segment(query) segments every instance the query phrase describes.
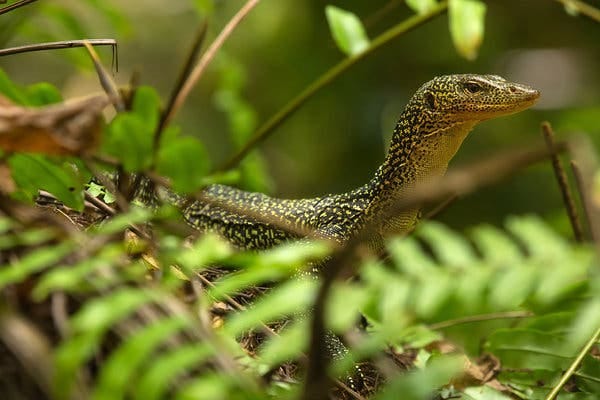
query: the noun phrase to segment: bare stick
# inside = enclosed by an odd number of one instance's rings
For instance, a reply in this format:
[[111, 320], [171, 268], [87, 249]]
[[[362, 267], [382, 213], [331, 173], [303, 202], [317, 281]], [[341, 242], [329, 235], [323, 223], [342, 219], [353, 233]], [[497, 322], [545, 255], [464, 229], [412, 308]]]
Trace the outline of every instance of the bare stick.
[[309, 99], [320, 90], [332, 82], [348, 69], [388, 42], [414, 29], [444, 12], [447, 8], [447, 3], [443, 1], [429, 11], [429, 12], [411, 17], [386, 31], [374, 39], [369, 47], [361, 53], [345, 59], [327, 71], [312, 83], [261, 126], [257, 130], [249, 141], [221, 167], [217, 171], [221, 171], [233, 168], [257, 145], [266, 138]]
[[194, 62], [197, 57], [206, 36], [208, 25], [205, 19], [202, 23], [200, 27], [190, 50], [183, 68], [181, 71], [176, 83], [173, 89], [166, 107], [162, 114], [154, 136], [154, 153], [156, 154], [162, 132], [166, 126], [167, 118], [172, 114], [175, 101], [183, 86], [190, 74], [194, 65]]
[[[558, 154], [553, 151], [550, 155], [555, 176], [557, 180], [562, 196], [563, 201], [572, 227], [574, 237], [577, 242], [583, 242], [583, 230], [572, 194], [570, 190], [566, 174], [561, 162]], [[551, 152], [555, 146], [554, 133], [551, 126], [548, 122], [542, 122], [542, 132], [548, 148]]]
[[[590, 228], [590, 213], [588, 208], [589, 206], [584, 196], [584, 183], [581, 170], [576, 160], [571, 160], [570, 163], [575, 179], [576, 185], [582, 204], [584, 219], [587, 223], [588, 229]], [[590, 230], [590, 234], [593, 240], [596, 240]]]
[[[37, 1], [38, 0], [22, 0], [15, 3], [0, 9], [0, 15], [2, 15], [9, 12], [21, 7]], [[6, 1], [2, 2], [5, 3], [5, 2]]]
[[569, 368], [561, 378], [557, 385], [553, 387], [551, 391], [545, 398], [545, 400], [554, 400], [558, 395], [560, 391], [576, 371], [579, 366], [587, 354], [600, 338], [600, 329], [599, 327], [583, 348], [579, 353]]
[[111, 46], [113, 53], [112, 52], [113, 58], [112, 63], [118, 71], [118, 45], [115, 39], [84, 39], [82, 40], [75, 40], [39, 43], [9, 48], [0, 49], [0, 56], [4, 56], [30, 52], [50, 50], [73, 48], [84, 47], [86, 42], [93, 46]]
[[181, 107], [202, 75], [208, 65], [216, 55], [217, 51], [221, 48], [225, 41], [239, 24], [258, 3], [261, 0], [248, 0], [246, 3], [225, 26], [201, 58], [192, 71], [174, 100], [173, 105], [170, 111], [164, 118], [164, 127], [168, 124]]
[[600, 10], [582, 1], [576, 0], [555, 0], [562, 4], [569, 9], [574, 10], [578, 13], [580, 13], [597, 22], [600, 22]]

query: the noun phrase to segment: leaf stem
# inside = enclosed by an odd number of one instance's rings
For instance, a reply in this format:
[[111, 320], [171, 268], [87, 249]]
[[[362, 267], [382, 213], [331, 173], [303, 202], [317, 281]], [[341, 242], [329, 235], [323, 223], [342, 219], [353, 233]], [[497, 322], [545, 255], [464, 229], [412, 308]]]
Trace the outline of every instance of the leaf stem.
[[585, 345], [579, 353], [569, 368], [561, 378], [557, 385], [553, 387], [551, 391], [545, 398], [545, 400], [554, 400], [557, 396], [560, 391], [567, 382], [576, 371], [582, 361], [587, 354], [591, 349], [594, 344], [600, 339], [600, 326], [594, 334]]
[[359, 61], [366, 57], [385, 44], [421, 25], [439, 15], [447, 9], [447, 1], [442, 1], [434, 8], [428, 12], [423, 14], [413, 16], [396, 25], [372, 40], [371, 45], [364, 51], [351, 57], [346, 58], [331, 68], [313, 82], [261, 126], [257, 130], [251, 139], [235, 154], [222, 166], [217, 171], [223, 171], [235, 167], [254, 147], [265, 139], [292, 114], [317, 92], [332, 82], [344, 72]]
[[510, 311], [506, 312], [502, 312], [486, 314], [475, 315], [443, 321], [436, 323], [428, 325], [428, 328], [434, 330], [438, 330], [450, 327], [457, 325], [468, 323], [488, 321], [493, 320], [504, 319], [525, 318], [533, 316], [533, 313], [526, 311]]

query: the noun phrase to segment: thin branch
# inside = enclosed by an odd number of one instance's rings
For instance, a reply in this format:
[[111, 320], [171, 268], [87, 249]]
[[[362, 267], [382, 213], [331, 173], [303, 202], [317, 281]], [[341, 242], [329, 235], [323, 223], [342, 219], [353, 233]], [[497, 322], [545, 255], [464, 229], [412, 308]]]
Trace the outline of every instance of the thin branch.
[[392, 40], [418, 27], [444, 12], [447, 8], [447, 2], [442, 1], [429, 12], [411, 17], [386, 31], [374, 39], [369, 47], [363, 52], [345, 59], [327, 71], [312, 83], [261, 126], [257, 130], [249, 141], [222, 166], [217, 171], [223, 171], [234, 167], [256, 146], [266, 138], [309, 99], [320, 90], [332, 82], [348, 69], [378, 49]]
[[[574, 237], [577, 242], [583, 242], [584, 237], [583, 230], [578, 214], [577, 210], [568, 182], [566, 174], [559, 157], [558, 153], [553, 153], [550, 155], [553, 168], [562, 196], [563, 201], [572, 227]], [[553, 150], [555, 146], [554, 133], [549, 122], [542, 122], [542, 133], [549, 150]]]
[[433, 209], [426, 214], [423, 219], [428, 220], [432, 219], [436, 217], [443, 212], [459, 198], [457, 195], [451, 195], [440, 203]]
[[208, 25], [205, 19], [200, 26], [196, 35], [195, 39], [189, 52], [184, 65], [173, 89], [166, 107], [162, 114], [154, 135], [154, 154], [156, 155], [158, 146], [160, 142], [160, 138], [167, 122], [167, 118], [172, 114], [176, 98], [181, 91], [184, 84], [191, 72], [195, 61], [199, 53], [206, 36]]
[[575, 178], [576, 186], [578, 193], [582, 203], [583, 213], [584, 220], [587, 222], [587, 226], [592, 240], [596, 240], [596, 239], [590, 229], [590, 212], [588, 208], [589, 206], [587, 201], [585, 201], [584, 194], [584, 183], [581, 170], [576, 160], [570, 160], [570, 164], [573, 174]]
[[434, 330], [439, 330], [454, 326], [468, 323], [481, 322], [493, 320], [506, 319], [511, 319], [526, 318], [534, 316], [534, 314], [528, 311], [510, 311], [508, 312], [502, 312], [469, 316], [443, 321], [436, 323], [428, 325], [428, 328]]
[[582, 1], [576, 0], [554, 0], [564, 5], [565, 9], [574, 10], [578, 13], [580, 13], [595, 21], [600, 23], [600, 10]]
[[585, 345], [579, 353], [573, 362], [557, 384], [545, 398], [545, 400], [554, 400], [558, 395], [560, 391], [567, 382], [576, 371], [586, 355], [600, 338], [600, 328], [598, 328], [594, 334]]
[[261, 0], [248, 0], [246, 3], [225, 26], [201, 58], [192, 71], [174, 100], [173, 105], [170, 111], [164, 118], [164, 127], [168, 124], [181, 107], [202, 75], [208, 65], [230, 35], [239, 24], [258, 3]]
[[28, 45], [14, 47], [10, 48], [0, 49], [0, 56], [4, 56], [30, 52], [50, 50], [84, 47], [86, 42], [93, 46], [111, 46], [113, 53], [112, 65], [114, 65], [116, 70], [118, 70], [118, 43], [113, 39], [84, 39], [82, 40], [75, 40], [39, 43]]
[[21, 7], [37, 1], [38, 0], [22, 0], [15, 3], [0, 9], [0, 15], [2, 15], [9, 12]]

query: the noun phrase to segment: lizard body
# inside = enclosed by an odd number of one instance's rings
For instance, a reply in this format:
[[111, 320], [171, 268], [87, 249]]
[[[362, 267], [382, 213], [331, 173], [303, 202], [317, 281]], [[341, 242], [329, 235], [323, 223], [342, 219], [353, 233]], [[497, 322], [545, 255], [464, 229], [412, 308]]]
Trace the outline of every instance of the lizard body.
[[386, 215], [386, 210], [393, 203], [408, 195], [416, 184], [444, 174], [450, 161], [468, 134], [476, 124], [485, 120], [521, 111], [532, 105], [539, 96], [539, 92], [525, 85], [510, 82], [498, 76], [465, 74], [436, 77], [419, 88], [410, 100], [400, 117], [394, 131], [387, 157], [368, 183], [349, 192], [308, 199], [278, 199], [259, 193], [253, 193], [222, 185], [212, 185], [204, 189], [203, 194], [213, 201], [209, 204], [194, 202], [183, 209], [184, 219], [197, 230], [217, 232], [239, 247], [246, 249], [264, 249], [299, 236], [243, 213], [262, 215], [285, 226], [311, 230], [320, 236], [343, 243], [375, 217], [380, 221], [373, 244], [379, 246], [382, 237], [394, 233], [405, 233], [417, 222], [419, 209], [408, 210], [396, 215]]

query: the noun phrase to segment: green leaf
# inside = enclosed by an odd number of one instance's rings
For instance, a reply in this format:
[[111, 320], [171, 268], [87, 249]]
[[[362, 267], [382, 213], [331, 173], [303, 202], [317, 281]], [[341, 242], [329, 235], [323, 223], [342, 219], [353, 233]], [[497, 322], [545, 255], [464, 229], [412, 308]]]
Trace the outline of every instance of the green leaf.
[[512, 217], [508, 218], [506, 222], [506, 226], [511, 233], [518, 237], [525, 247], [531, 258], [539, 259], [544, 262], [551, 262], [556, 263], [556, 260], [567, 259], [569, 248], [565, 240], [549, 228], [547, 224], [538, 217], [529, 215], [530, 216]]
[[28, 98], [28, 105], [33, 106], [42, 106], [62, 102], [62, 96], [59, 90], [54, 86], [48, 83], [42, 82], [43, 83], [38, 83], [28, 86], [25, 91]]
[[380, 392], [375, 398], [377, 400], [397, 400], [400, 393], [402, 394], [402, 400], [419, 400], [431, 398], [435, 390], [439, 387], [448, 383], [451, 378], [462, 370], [463, 361], [460, 357], [454, 356], [440, 356], [438, 357], [432, 357], [424, 370], [418, 370], [411, 373], [403, 374], [390, 381], [386, 390]]
[[134, 288], [123, 288], [102, 297], [87, 301], [84, 306], [71, 320], [71, 326], [74, 332], [80, 332], [84, 333], [97, 331], [102, 332], [110, 327], [117, 321], [123, 318], [144, 304], [150, 302], [158, 296], [155, 292], [145, 291]]
[[478, 387], [471, 387], [464, 389], [464, 395], [462, 398], [465, 400], [511, 400], [512, 398], [491, 388], [487, 386], [482, 386]]
[[190, 324], [189, 320], [177, 316], [157, 321], [132, 334], [118, 349], [113, 352], [103, 365], [98, 378], [98, 383], [92, 395], [92, 400], [110, 400], [124, 398], [129, 385], [133, 377], [143, 369], [143, 363], [151, 357], [154, 350], [164, 341], [179, 331], [184, 327]]
[[505, 368], [527, 368], [536, 369], [542, 366], [549, 369], [554, 368], [564, 368], [570, 364], [574, 353], [564, 351], [564, 339], [562, 336], [534, 330], [516, 328], [514, 329], [499, 329], [490, 336], [484, 346], [485, 350], [498, 357]]
[[141, 118], [149, 132], [153, 134], [157, 126], [160, 115], [160, 98], [155, 89], [149, 86], [141, 86], [136, 89], [132, 106], [132, 113]]
[[122, 213], [117, 215], [104, 224], [96, 228], [98, 233], [105, 234], [111, 234], [123, 231], [132, 224], [137, 224], [147, 222], [152, 218], [153, 214], [152, 210], [139, 207], [133, 207], [126, 213]]
[[[356, 322], [361, 309], [368, 299], [368, 293], [366, 288], [357, 285], [336, 283], [334, 284], [326, 310], [326, 319], [328, 326], [332, 328], [335, 332], [343, 332], [351, 328]], [[347, 299], [352, 299], [351, 304]]]
[[14, 262], [6, 265], [0, 266], [0, 289], [7, 285], [17, 283], [26, 279], [31, 275], [48, 267], [58, 262], [69, 253], [74, 250], [75, 246], [72, 242], [64, 242], [58, 245], [50, 247], [43, 247], [26, 255]]
[[23, 89], [19, 87], [11, 81], [6, 73], [0, 68], [0, 93], [2, 94], [17, 104], [23, 105], [27, 105], [28, 101], [27, 96]]
[[111, 123], [105, 129], [102, 147], [103, 151], [108, 154], [119, 159], [127, 172], [136, 172], [149, 168], [152, 163], [153, 130], [149, 129], [149, 125], [141, 116], [130, 113], [118, 114]]
[[349, 56], [357, 55], [368, 48], [370, 44], [364, 28], [359, 18], [354, 14], [334, 6], [328, 5], [325, 9], [326, 15], [331, 33], [334, 40], [340, 50]]
[[481, 253], [485, 262], [494, 266], [507, 266], [521, 261], [523, 257], [517, 245], [503, 232], [493, 226], [485, 225], [481, 225], [472, 230], [471, 235], [477, 248]]
[[190, 248], [178, 252], [176, 259], [177, 263], [183, 268], [196, 272], [201, 270], [208, 265], [217, 263], [232, 255], [233, 250], [230, 244], [221, 237], [215, 234], [207, 234], [199, 237], [191, 244]]
[[225, 325], [225, 330], [229, 335], [234, 337], [254, 327], [258, 326], [262, 323], [267, 323], [301, 311], [306, 310], [314, 298], [318, 283], [314, 280], [303, 280], [295, 279], [290, 281], [286, 282], [275, 288], [256, 302], [253, 307], [241, 312], [236, 313]]
[[469, 60], [474, 60], [477, 56], [478, 51], [483, 39], [486, 8], [485, 4], [478, 0], [449, 0], [449, 19], [450, 31], [453, 42], [459, 54]]
[[387, 248], [391, 256], [395, 266], [402, 272], [410, 276], [421, 277], [426, 276], [431, 272], [438, 268], [428, 255], [426, 255], [423, 249], [414, 237], [393, 237], [387, 241]]
[[267, 365], [270, 369], [286, 361], [295, 359], [307, 348], [309, 337], [307, 333], [309, 329], [309, 320], [305, 318], [293, 322], [287, 326], [278, 335], [271, 338], [262, 346], [259, 353], [261, 362]]
[[[43, 275], [34, 289], [32, 294], [33, 298], [39, 301], [43, 300], [51, 293], [58, 290], [65, 291], [75, 291], [80, 290], [85, 287], [85, 278], [98, 269], [105, 268], [114, 264], [118, 258], [124, 256], [124, 250], [121, 243], [116, 243], [107, 245], [97, 254], [92, 257], [87, 258], [74, 265], [62, 265], [54, 268]], [[97, 280], [93, 283], [98, 284]]]
[[213, 353], [206, 344], [201, 342], [192, 344], [180, 346], [173, 351], [157, 357], [154, 357], [152, 363], [146, 366], [140, 379], [135, 386], [135, 396], [131, 397], [137, 400], [155, 400], [167, 398], [164, 393], [168, 388], [169, 384], [176, 376], [192, 369]]
[[207, 152], [203, 145], [197, 138], [189, 137], [179, 137], [162, 143], [158, 155], [157, 171], [161, 174], [171, 178], [174, 191], [182, 193], [192, 193], [202, 186], [204, 177], [208, 173], [210, 166], [209, 157]]
[[64, 164], [60, 165], [52, 161], [46, 156], [35, 154], [15, 154], [10, 157], [8, 161], [13, 178], [21, 190], [25, 192], [28, 198], [32, 200], [36, 198], [39, 190], [46, 190], [55, 196], [66, 205], [76, 210], [82, 211], [84, 205], [83, 192], [83, 183], [79, 177], [77, 171], [69, 164]]
[[426, 13], [431, 10], [435, 7], [437, 6], [437, 0], [406, 0], [406, 4], [414, 11], [419, 14], [423, 14]]
[[424, 238], [432, 249], [436, 257], [442, 264], [457, 268], [466, 268], [473, 264], [476, 259], [474, 252], [469, 243], [460, 235], [441, 224], [436, 222], [428, 222], [417, 227], [417, 233], [420, 237]]

